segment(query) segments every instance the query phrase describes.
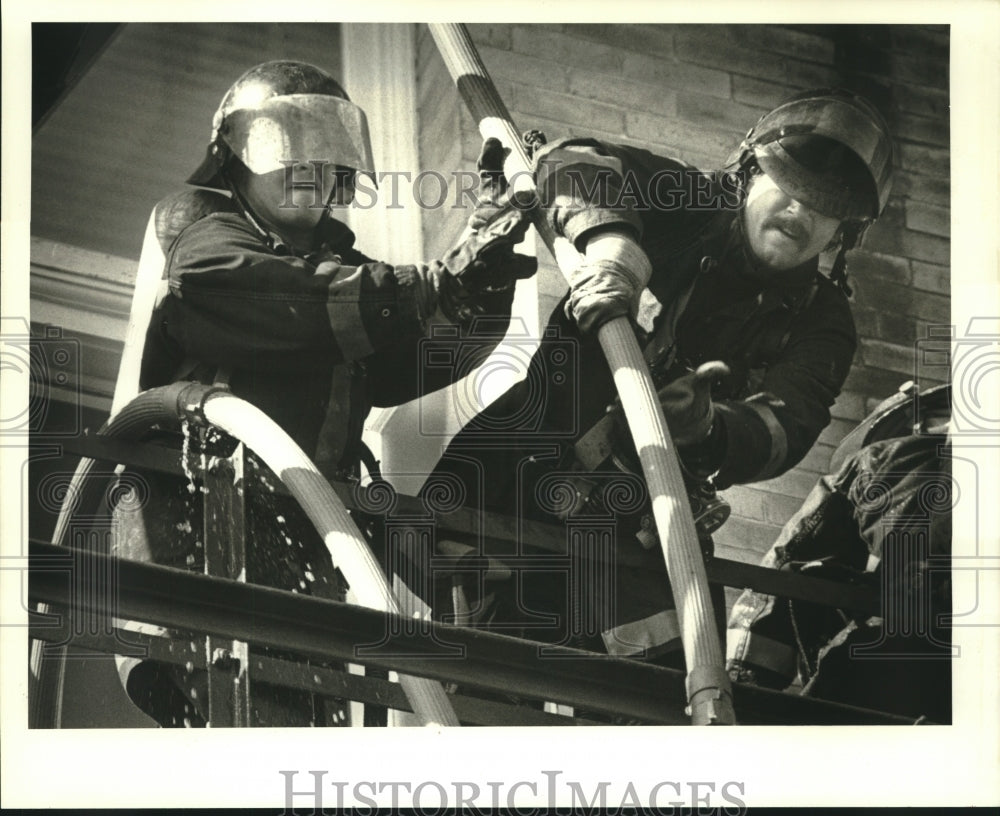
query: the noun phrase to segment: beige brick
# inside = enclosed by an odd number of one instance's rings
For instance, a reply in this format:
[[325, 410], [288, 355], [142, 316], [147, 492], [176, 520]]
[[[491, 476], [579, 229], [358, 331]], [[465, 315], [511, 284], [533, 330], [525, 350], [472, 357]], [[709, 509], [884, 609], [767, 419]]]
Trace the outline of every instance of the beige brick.
[[946, 265], [950, 264], [950, 241], [945, 238], [904, 228], [903, 229], [883, 227], [881, 220], [871, 230], [865, 241], [866, 248], [886, 254], [899, 256], [928, 263]]
[[901, 197], [893, 195], [889, 199], [885, 208], [878, 218], [877, 222], [868, 234], [886, 229], [897, 229], [904, 226], [905, 216], [905, 202]]
[[[817, 444], [836, 446], [843, 438], [848, 433], [855, 427], [857, 423], [852, 421], [837, 419], [831, 419], [831, 421], [823, 430], [820, 434], [817, 440]], [[825, 472], [825, 468], [821, 468], [818, 472]]]
[[800, 471], [792, 470], [776, 478], [756, 483], [755, 488], [770, 493], [775, 493], [786, 496], [792, 496], [801, 499], [805, 497], [812, 488], [816, 481], [815, 474]]
[[901, 167], [905, 170], [919, 174], [946, 177], [950, 177], [950, 151], [932, 147], [902, 143], [899, 147]]
[[893, 196], [910, 198], [944, 206], [949, 206], [951, 198], [950, 177], [936, 177], [897, 170], [894, 175], [893, 186]]
[[713, 155], [701, 152], [695, 147], [672, 144], [650, 138], [642, 139], [626, 135], [617, 141], [622, 144], [632, 146], [647, 150], [655, 154], [672, 158], [702, 169], [709, 170], [721, 166], [725, 156]]
[[916, 323], [915, 333], [916, 339], [914, 342], [919, 366], [927, 359], [924, 350], [926, 343], [925, 339], [929, 337], [933, 337], [944, 328], [950, 327], [951, 323], [943, 323], [918, 319]]
[[568, 35], [612, 46], [622, 50], [663, 57], [670, 57], [674, 56], [673, 39], [673, 31], [675, 27], [670, 25], [642, 24], [565, 24], [562, 29]]
[[874, 338], [901, 345], [913, 345], [919, 336], [918, 329], [919, 321], [912, 317], [886, 308], [878, 314], [878, 333], [873, 336]]
[[915, 349], [913, 345], [898, 345], [876, 340], [868, 340], [862, 339], [861, 345], [864, 362], [868, 366], [881, 368], [911, 377], [915, 374]]
[[642, 55], [628, 53], [624, 54], [623, 73], [626, 78], [638, 79], [653, 83], [661, 83], [667, 87], [691, 93], [702, 93], [725, 99], [730, 98], [731, 91], [730, 76], [727, 72], [717, 69], [682, 63], [676, 63]]
[[925, 263], [913, 260], [913, 285], [919, 289], [947, 295], [951, 293], [950, 267]]
[[946, 296], [918, 290], [911, 286], [900, 285], [876, 278], [857, 277], [852, 279], [855, 292], [855, 298], [858, 306], [878, 311], [891, 310], [898, 314], [927, 320], [933, 322], [947, 322], [950, 317], [950, 299]]
[[835, 52], [833, 40], [828, 37], [805, 32], [782, 26], [768, 25], [748, 25], [737, 28], [737, 38], [748, 47], [755, 48], [815, 62], [832, 63]]
[[911, 259], [942, 265], [950, 264], [951, 250], [950, 243], [948, 239], [909, 230], [905, 230], [902, 234], [902, 254]]
[[843, 390], [838, 396], [834, 404], [831, 408], [831, 415], [835, 418], [857, 422], [866, 417], [865, 396], [858, 392], [847, 390]]
[[[721, 548], [733, 548], [733, 550], [726, 549], [722, 550], [736, 556], [735, 561], [739, 557], [735, 551], [741, 550], [762, 555], [770, 548], [780, 531], [780, 527], [747, 520], [736, 517], [732, 517], [713, 537], [717, 546]], [[741, 560], [755, 563], [759, 558], [752, 561], [745, 557]]]
[[734, 100], [745, 104], [770, 110], [790, 96], [802, 89], [789, 84], [782, 84], [759, 80], [753, 77], [734, 75], [732, 79], [732, 94]]
[[783, 527], [802, 505], [802, 500], [793, 496], [784, 496], [771, 493], [765, 503], [766, 521], [776, 526]]
[[729, 132], [745, 132], [752, 127], [767, 109], [762, 107], [751, 106], [701, 95], [682, 93], [677, 94], [677, 116], [705, 127], [723, 129]]
[[904, 113], [900, 113], [895, 119], [892, 126], [893, 136], [900, 141], [908, 141], [946, 148], [950, 146], [950, 124], [947, 117], [932, 117], [920, 116]]
[[733, 486], [725, 490], [722, 496], [730, 505], [732, 514], [741, 518], [764, 522], [766, 518], [764, 505], [769, 495], [745, 486]]
[[557, 26], [539, 25], [526, 26], [516, 25], [513, 30], [512, 47], [516, 53], [555, 62], [567, 66], [583, 68], [588, 70], [618, 73], [622, 70], [623, 56], [621, 50], [615, 47], [595, 43], [565, 34]]
[[684, 61], [768, 80], [782, 81], [787, 78], [785, 58], [765, 51], [745, 47], [738, 44], [738, 39], [733, 26], [684, 26], [675, 32], [675, 47], [678, 58]]
[[638, 110], [651, 112], [663, 116], [672, 116], [676, 114], [676, 104], [677, 92], [660, 85], [634, 80], [623, 82], [617, 78], [612, 78], [608, 75], [588, 72], [582, 70], [572, 72], [569, 78], [569, 93], [585, 98], [617, 105], [629, 110]]
[[577, 122], [571, 122], [557, 118], [555, 110], [530, 108], [515, 105], [511, 112], [514, 120], [520, 130], [535, 129], [542, 131], [549, 142], [567, 136], [585, 136], [607, 141], [618, 142], [622, 134], [621, 128], [616, 131], [607, 128], [608, 122], [598, 122], [594, 120]]
[[[879, 310], [862, 306], [860, 303], [854, 302], [851, 309], [858, 335], [862, 336], [877, 337], [879, 331], [878, 322]], [[854, 288], [855, 281], [852, 276], [849, 281]]]
[[881, 400], [895, 393], [901, 384], [913, 377], [876, 367], [872, 367], [862, 364], [856, 364], [851, 368], [846, 381], [845, 386], [865, 393], [869, 399]]
[[890, 58], [891, 72], [894, 80], [906, 82], [920, 86], [947, 90], [949, 85], [949, 67], [947, 61], [929, 59], [923, 55], [916, 56], [897, 54], [893, 54]]
[[862, 249], [858, 249], [849, 253], [848, 262], [851, 273], [857, 275], [874, 275], [886, 280], [906, 285], [911, 279], [911, 270], [908, 262], [904, 259], [889, 255], [877, 253]]
[[900, 232], [904, 227], [905, 215], [905, 204], [895, 198], [891, 198], [887, 206], [875, 224], [869, 228], [864, 238], [863, 246], [866, 251], [889, 255], [899, 255], [902, 247]]
[[918, 87], [912, 85], [900, 84], [894, 88], [894, 97], [901, 111], [903, 112], [947, 120], [950, 112], [950, 94], [946, 91], [935, 88]]
[[835, 86], [841, 83], [841, 74], [831, 66], [787, 58], [784, 62], [784, 76], [787, 81], [806, 88]]
[[[755, 565], [759, 564], [763, 553], [769, 549], [770, 545], [762, 551], [758, 549], [756, 545], [752, 547], [737, 545], [728, 542], [736, 540], [738, 534], [735, 530], [730, 538], [727, 528], [728, 523], [716, 537], [714, 557], [721, 559]], [[739, 594], [740, 590], [727, 588], [727, 616]], [[720, 534], [727, 543], [717, 539]], [[728, 597], [733, 592], [733, 598]]]
[[512, 30], [510, 24], [468, 24], [467, 28], [473, 41], [478, 47], [483, 45], [506, 50], [510, 50], [512, 43]]
[[709, 43], [715, 46], [723, 46], [736, 47], [741, 45], [739, 30], [741, 26], [733, 24], [701, 23], [691, 23], [674, 26], [674, 38], [675, 46], [680, 43], [692, 44], [703, 43]]
[[906, 53], [915, 54], [928, 61], [947, 63], [949, 57], [950, 39], [947, 26], [900, 25], [892, 27], [890, 37], [893, 48], [898, 51]]
[[941, 207], [922, 202], [911, 201], [906, 203], [906, 227], [917, 231], [945, 237], [950, 236], [951, 211], [949, 207]]
[[803, 458], [801, 462], [796, 466], [797, 471], [802, 473], [812, 475], [815, 479], [826, 474], [829, 470], [830, 458], [835, 445], [829, 444], [821, 444], [817, 443]]
[[701, 153], [718, 156], [717, 162], [721, 163], [739, 142], [740, 134], [703, 128], [680, 122], [675, 119], [630, 111], [626, 116], [626, 133], [634, 138], [645, 139], [677, 147], [694, 149]]
[[691, 148], [682, 148], [677, 151], [676, 157], [681, 160], [695, 167], [705, 170], [712, 170], [722, 167], [728, 155], [710, 155]]
[[491, 76], [523, 83], [540, 85], [555, 90], [565, 90], [568, 86], [568, 72], [565, 65], [556, 60], [516, 53], [484, 46], [478, 49], [483, 62]]

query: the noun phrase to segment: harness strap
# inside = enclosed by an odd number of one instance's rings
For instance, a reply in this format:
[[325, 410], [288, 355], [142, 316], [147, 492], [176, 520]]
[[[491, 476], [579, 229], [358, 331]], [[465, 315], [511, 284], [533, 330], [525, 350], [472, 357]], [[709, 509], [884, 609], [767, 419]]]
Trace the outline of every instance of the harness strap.
[[380, 463], [363, 440], [364, 423], [372, 408], [368, 385], [366, 365], [361, 361], [354, 361], [348, 365], [351, 377], [349, 390], [347, 432], [343, 451], [337, 465], [338, 473], [351, 480], [360, 478], [360, 463], [364, 464], [372, 479], [381, 480]]

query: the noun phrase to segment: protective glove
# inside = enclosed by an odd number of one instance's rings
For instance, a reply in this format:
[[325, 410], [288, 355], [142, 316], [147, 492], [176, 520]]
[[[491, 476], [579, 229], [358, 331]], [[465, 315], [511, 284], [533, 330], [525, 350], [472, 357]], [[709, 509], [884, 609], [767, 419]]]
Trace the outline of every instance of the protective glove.
[[566, 304], [566, 312], [584, 333], [596, 331], [601, 325], [619, 316], [636, 316], [639, 298], [651, 275], [651, 265], [645, 253], [632, 236], [622, 231], [613, 230], [597, 233], [588, 240], [583, 261], [571, 275], [569, 299]]
[[711, 388], [714, 381], [731, 373], [727, 365], [720, 361], [711, 361], [703, 364], [694, 371], [679, 378], [660, 390], [658, 395], [671, 436], [675, 444], [680, 447], [696, 444], [705, 440], [712, 429], [714, 418], [714, 407], [711, 396]]
[[[715, 413], [711, 395], [711, 386], [715, 380], [729, 374], [728, 366], [719, 361], [712, 361], [681, 377], [659, 390], [658, 395], [672, 440], [679, 447], [687, 447], [705, 441], [712, 431]], [[638, 454], [620, 402], [616, 402], [612, 409], [614, 420], [611, 441], [613, 459], [620, 468], [638, 474], [642, 472]], [[704, 478], [709, 473], [701, 473], [698, 468], [688, 468], [688, 461], [682, 461], [686, 468], [687, 474], [694, 479]]]
[[537, 259], [513, 252], [513, 247], [522, 241], [531, 224], [530, 211], [533, 199], [509, 195], [507, 181], [503, 174], [503, 162], [509, 151], [494, 137], [484, 141], [477, 165], [483, 184], [479, 205], [469, 220], [471, 234], [445, 256], [443, 262], [448, 270], [461, 284], [466, 294], [473, 295], [483, 292], [508, 291], [517, 280], [531, 277], [537, 270]]

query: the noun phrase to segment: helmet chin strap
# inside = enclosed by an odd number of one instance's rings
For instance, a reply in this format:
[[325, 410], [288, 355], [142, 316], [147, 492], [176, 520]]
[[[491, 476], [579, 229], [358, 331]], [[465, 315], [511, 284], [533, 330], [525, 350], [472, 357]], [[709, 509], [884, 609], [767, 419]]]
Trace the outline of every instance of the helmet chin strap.
[[847, 280], [847, 273], [846, 252], [858, 245], [869, 225], [867, 222], [847, 221], [842, 223], [840, 247], [832, 268], [830, 278], [844, 293], [848, 297], [853, 296], [853, 290]]

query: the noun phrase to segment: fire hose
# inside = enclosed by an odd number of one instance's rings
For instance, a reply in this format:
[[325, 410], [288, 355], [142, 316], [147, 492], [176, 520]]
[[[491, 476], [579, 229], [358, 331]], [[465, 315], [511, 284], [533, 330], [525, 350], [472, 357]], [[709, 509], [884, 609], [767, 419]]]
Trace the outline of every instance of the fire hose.
[[[612, 373], [643, 468], [680, 623], [682, 643], [687, 667], [687, 692], [692, 725], [734, 724], [731, 689], [713, 616], [706, 571], [677, 456], [649, 372], [627, 318], [621, 317], [603, 324], [598, 331], [598, 339]], [[448, 70], [484, 139], [494, 137], [510, 150], [503, 168], [515, 191], [534, 175], [520, 137], [464, 25], [433, 23], [428, 26]], [[579, 252], [565, 253], [539, 207], [533, 208], [532, 217], [536, 229], [568, 280], [573, 265], [579, 262]]]
[[[323, 540], [335, 565], [341, 570], [361, 605], [380, 611], [399, 614], [400, 608], [373, 553], [333, 489], [309, 458], [282, 429], [258, 408], [220, 388], [189, 382], [179, 382], [139, 394], [100, 430], [103, 435], [127, 439], [136, 439], [154, 426], [178, 425], [184, 419], [206, 422], [239, 440], [253, 439], [253, 451], [278, 477], [301, 506]], [[456, 726], [461, 725], [439, 681], [399, 674], [399, 681], [404, 693], [423, 725]], [[94, 462], [85, 458], [78, 467], [53, 536], [53, 543], [62, 544], [73, 510], [93, 504], [93, 479], [86, 483]], [[40, 648], [32, 656], [33, 671], [40, 663]]]

